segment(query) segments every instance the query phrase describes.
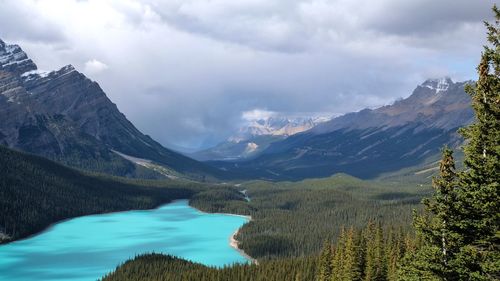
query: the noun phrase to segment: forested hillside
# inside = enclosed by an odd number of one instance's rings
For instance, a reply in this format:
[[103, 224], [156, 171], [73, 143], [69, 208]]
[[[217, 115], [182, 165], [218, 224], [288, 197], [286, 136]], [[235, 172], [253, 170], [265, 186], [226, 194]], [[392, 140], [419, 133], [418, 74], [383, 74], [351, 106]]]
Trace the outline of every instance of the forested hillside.
[[219, 269], [209, 267], [170, 256], [157, 254], [137, 256], [134, 260], [128, 261], [114, 272], [103, 278], [102, 281], [130, 281], [134, 280], [163, 281], [216, 281], [228, 280], [249, 281], [255, 281], [314, 280], [316, 272], [316, 265], [317, 261], [316, 257], [273, 260], [264, 262], [258, 265], [252, 264], [241, 265], [241, 264]]
[[398, 280], [398, 265], [405, 253], [415, 251], [415, 242], [411, 235], [406, 234], [400, 229], [394, 229], [384, 232], [380, 224], [369, 223], [365, 229], [357, 231], [352, 228], [348, 229], [342, 228], [338, 241], [334, 243], [325, 240], [321, 254], [291, 258], [264, 260], [257, 264], [241, 264], [225, 267], [221, 269], [211, 268], [167, 255], [153, 254], [139, 256], [118, 267], [116, 271], [103, 278], [103, 281], [121, 280], [119, 281], [144, 280], [152, 281], [165, 280], [178, 281], [185, 280], [220, 281], [224, 280], [253, 281], [284, 281], [292, 280], [298, 281], [377, 280]]
[[418, 209], [420, 200], [431, 191], [430, 185], [422, 186], [415, 184], [404, 185], [396, 183], [364, 181], [346, 175], [340, 174], [329, 178], [309, 180], [298, 182], [284, 182], [276, 183], [260, 181], [245, 183], [238, 187], [241, 191], [245, 189], [251, 200], [247, 203], [241, 195], [234, 191], [230, 192], [226, 189], [211, 189], [196, 194], [190, 201], [190, 205], [205, 211], [243, 214], [252, 216], [252, 221], [243, 226], [237, 237], [241, 243], [240, 247], [251, 256], [258, 259], [277, 257], [293, 257], [316, 254], [321, 248], [325, 239], [335, 241], [344, 225], [362, 228], [370, 221], [377, 222], [385, 229], [396, 228], [411, 229], [412, 209]]
[[191, 186], [186, 183], [142, 181], [128, 181], [123, 179], [100, 176], [92, 176], [64, 166], [44, 158], [16, 151], [0, 146], [0, 236], [1, 240], [19, 239], [42, 230], [52, 223], [65, 219], [84, 215], [117, 211], [152, 208], [175, 199], [188, 198], [194, 193], [195, 185]]

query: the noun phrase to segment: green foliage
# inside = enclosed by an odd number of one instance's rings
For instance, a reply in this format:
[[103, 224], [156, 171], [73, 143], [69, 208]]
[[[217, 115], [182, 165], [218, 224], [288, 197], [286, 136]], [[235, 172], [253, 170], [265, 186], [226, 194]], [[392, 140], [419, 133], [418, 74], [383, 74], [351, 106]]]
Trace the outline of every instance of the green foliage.
[[329, 178], [308, 180], [297, 182], [281, 182], [277, 183], [258, 181], [245, 183], [238, 187], [241, 190], [246, 189], [251, 199], [250, 203], [245, 201], [242, 194], [234, 190], [218, 188], [200, 192], [189, 201], [191, 205], [204, 211], [211, 212], [234, 213], [252, 216], [252, 221], [243, 226], [237, 237], [240, 242], [240, 247], [249, 255], [260, 260], [279, 257], [295, 257], [307, 255], [315, 255], [320, 252], [324, 239], [333, 241], [339, 236], [343, 225], [348, 225], [358, 229], [365, 227], [369, 221], [376, 221], [381, 223], [382, 228], [388, 229], [394, 226], [409, 229], [412, 216], [411, 210], [418, 207], [421, 199], [428, 191], [428, 187], [406, 186], [392, 183], [364, 181], [341, 174]]
[[120, 266], [112, 273], [104, 277], [102, 281], [189, 281], [235, 280], [242, 281], [274, 281], [293, 280], [300, 281], [313, 280], [316, 268], [316, 258], [300, 258], [273, 260], [263, 262], [258, 265], [252, 264], [237, 264], [229, 267], [217, 268], [210, 267], [176, 258], [168, 255], [152, 254], [139, 256], [132, 260], [126, 262]]
[[407, 256], [401, 268], [401, 280], [420, 280], [424, 278], [430, 280], [500, 280], [500, 122], [500, 12], [495, 5], [493, 9], [496, 19], [494, 24], [485, 23], [488, 30], [488, 39], [491, 45], [485, 47], [478, 69], [479, 78], [476, 84], [467, 88], [467, 92], [471, 95], [476, 118], [475, 122], [461, 131], [467, 142], [464, 148], [464, 163], [465, 169], [456, 174], [452, 154], [449, 149], [444, 149], [440, 169], [440, 176], [434, 180], [435, 191], [431, 200], [425, 200], [426, 214], [415, 218], [415, 226], [422, 242], [418, 249]]
[[440, 165], [440, 175], [433, 179], [434, 193], [431, 199], [424, 199], [425, 211], [425, 215], [416, 215], [414, 219], [414, 224], [418, 234], [423, 244], [416, 253], [412, 253], [412, 257], [408, 257], [401, 280], [409, 279], [412, 280], [420, 277], [424, 273], [429, 278], [442, 278], [445, 280], [457, 280], [459, 277], [453, 268], [453, 261], [458, 250], [459, 246], [460, 235], [457, 229], [459, 221], [456, 215], [460, 211], [457, 202], [457, 198], [456, 191], [458, 182], [452, 151], [445, 147]]
[[197, 185], [186, 183], [142, 181], [136, 181], [100, 176], [92, 176], [40, 157], [14, 151], [0, 146], [0, 235], [0, 240], [6, 240], [22, 238], [42, 230], [52, 223], [65, 219], [84, 215], [136, 209], [145, 209], [152, 208], [175, 199], [188, 198], [200, 189]]
[[404, 239], [405, 233], [402, 229], [391, 229], [385, 233], [380, 225], [370, 222], [364, 230], [360, 231], [355, 231], [352, 227], [348, 230], [343, 229], [335, 245], [327, 243], [323, 246], [322, 252], [318, 259], [318, 265], [316, 281], [347, 281], [396, 280], [397, 276], [395, 264], [397, 264], [407, 250], [412, 250], [411, 243], [403, 243]]
[[323, 248], [320, 254], [317, 267], [317, 276], [316, 280], [319, 281], [327, 281], [331, 279], [333, 268], [332, 264], [334, 255], [334, 253], [332, 245], [327, 241], [325, 241], [323, 247]]

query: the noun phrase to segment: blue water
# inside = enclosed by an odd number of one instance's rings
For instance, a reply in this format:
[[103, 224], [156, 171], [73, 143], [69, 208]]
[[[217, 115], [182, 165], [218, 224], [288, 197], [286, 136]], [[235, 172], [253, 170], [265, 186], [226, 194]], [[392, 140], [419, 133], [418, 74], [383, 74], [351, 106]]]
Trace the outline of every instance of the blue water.
[[187, 200], [179, 200], [156, 209], [144, 211], [132, 211], [80, 217], [59, 223], [42, 233], [31, 238], [0, 246], [0, 281], [32, 280], [43, 281], [55, 280], [86, 281], [98, 279], [126, 260], [138, 254], [150, 252], [166, 253], [212, 266], [220, 266], [235, 263], [249, 262], [229, 245], [229, 237], [248, 220], [242, 217], [219, 214], [206, 214], [188, 206]]

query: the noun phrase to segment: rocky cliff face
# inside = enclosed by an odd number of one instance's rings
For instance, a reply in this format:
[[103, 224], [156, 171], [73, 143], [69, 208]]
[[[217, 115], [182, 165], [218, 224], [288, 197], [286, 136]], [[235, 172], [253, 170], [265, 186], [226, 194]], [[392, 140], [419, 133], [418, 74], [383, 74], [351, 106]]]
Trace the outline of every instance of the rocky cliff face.
[[219, 163], [214, 164], [229, 170], [233, 169], [242, 171], [265, 178], [280, 179], [296, 179], [329, 176], [335, 173], [342, 172], [364, 178], [373, 178], [381, 174], [420, 164], [438, 155], [441, 148], [446, 144], [456, 147], [460, 145], [462, 140], [456, 131], [460, 127], [473, 121], [473, 112], [470, 106], [470, 98], [464, 91], [465, 82], [454, 83], [450, 78], [443, 78], [426, 81], [417, 87], [409, 97], [398, 101], [393, 104], [375, 109], [368, 109], [344, 115], [321, 124], [308, 131], [291, 136], [285, 140], [272, 143], [260, 156], [250, 161], [235, 164]]
[[19, 46], [6, 44], [0, 40], [0, 120], [0, 143], [10, 147], [51, 158], [72, 166], [119, 175], [132, 176], [150, 176], [154, 173], [138, 169], [136, 165], [113, 151], [139, 158], [147, 159], [164, 166], [174, 173], [204, 176], [216, 171], [198, 162], [167, 149], [139, 131], [118, 109], [115, 104], [110, 101], [97, 83], [89, 79], [69, 65], [53, 72], [40, 72]]
[[473, 113], [470, 104], [470, 97], [465, 93], [464, 88], [467, 82], [461, 82], [455, 83], [449, 78], [443, 78], [439, 79], [430, 79], [418, 86], [408, 98], [397, 101], [394, 104], [381, 107], [373, 110], [367, 109], [357, 112], [347, 114], [320, 125], [312, 130], [315, 134], [326, 133], [345, 128], [354, 129], [363, 129], [377, 127], [383, 127], [387, 128], [392, 127], [403, 126], [409, 123], [421, 123], [422, 127], [449, 130], [455, 128], [472, 121]]

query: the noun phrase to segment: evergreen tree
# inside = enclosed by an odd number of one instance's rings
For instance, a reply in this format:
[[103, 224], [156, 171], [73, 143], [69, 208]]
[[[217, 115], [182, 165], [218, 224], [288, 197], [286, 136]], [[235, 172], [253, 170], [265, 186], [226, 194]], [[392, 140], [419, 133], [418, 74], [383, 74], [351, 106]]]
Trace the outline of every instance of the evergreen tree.
[[422, 242], [418, 250], [407, 257], [407, 263], [402, 269], [401, 280], [419, 280], [424, 276], [430, 280], [457, 280], [458, 276], [454, 271], [450, 269], [449, 262], [457, 251], [458, 247], [459, 234], [453, 230], [457, 227], [456, 212], [456, 186], [457, 184], [453, 152], [449, 149], [445, 147], [440, 165], [440, 172], [439, 177], [433, 179], [434, 194], [432, 198], [422, 200], [425, 207], [425, 214], [420, 216], [415, 216], [414, 223], [417, 233]]
[[466, 89], [472, 98], [472, 106], [475, 112], [476, 122], [461, 131], [467, 142], [464, 148], [466, 170], [455, 175], [452, 153], [448, 148], [444, 150], [440, 168], [440, 176], [434, 180], [435, 192], [432, 199], [424, 201], [427, 214], [415, 217], [415, 225], [422, 243], [416, 251], [406, 257], [400, 272], [401, 280], [500, 280], [500, 234], [499, 230], [500, 220], [500, 188], [499, 183], [500, 175], [500, 12], [495, 5], [493, 9], [496, 19], [494, 24], [485, 23], [488, 30], [488, 40], [492, 46], [485, 46], [478, 69], [479, 78], [476, 84]]
[[345, 248], [346, 232], [344, 227], [342, 227], [341, 232], [334, 250], [334, 253], [332, 261], [332, 268], [331, 281], [338, 281], [343, 280], [343, 272], [344, 262]]
[[366, 246], [366, 253], [364, 275], [364, 281], [371, 281], [386, 280], [386, 272], [385, 249], [384, 241], [383, 232], [382, 228], [380, 224], [376, 225], [374, 223], [370, 223], [367, 228], [365, 236], [367, 241]]
[[360, 267], [358, 256], [358, 245], [354, 244], [356, 243], [354, 228], [352, 226], [347, 233], [345, 238], [344, 249], [343, 265], [341, 271], [342, 273], [341, 280], [350, 281], [355, 281], [360, 280], [361, 276]]
[[318, 264], [317, 281], [328, 281], [331, 279], [332, 269], [332, 265], [333, 253], [331, 244], [327, 241], [325, 241], [324, 244], [323, 248], [320, 255]]
[[476, 84], [467, 88], [467, 92], [471, 95], [476, 118], [475, 123], [460, 131], [468, 142], [464, 149], [466, 170], [460, 174], [460, 187], [457, 193], [458, 198], [460, 222], [458, 226], [462, 245], [453, 266], [457, 269], [460, 278], [467, 280], [487, 280], [500, 279], [500, 234], [499, 230], [500, 220], [500, 104], [500, 11], [495, 5], [493, 9], [496, 19], [493, 24], [485, 23], [488, 30], [488, 40], [491, 46], [485, 46], [478, 69], [479, 78]]

